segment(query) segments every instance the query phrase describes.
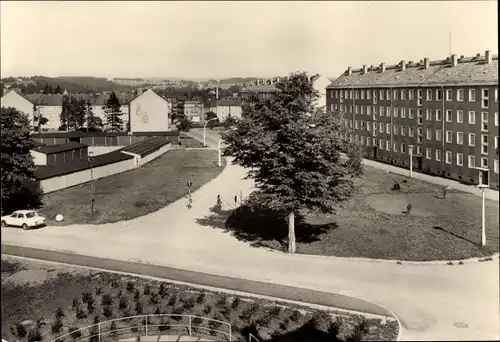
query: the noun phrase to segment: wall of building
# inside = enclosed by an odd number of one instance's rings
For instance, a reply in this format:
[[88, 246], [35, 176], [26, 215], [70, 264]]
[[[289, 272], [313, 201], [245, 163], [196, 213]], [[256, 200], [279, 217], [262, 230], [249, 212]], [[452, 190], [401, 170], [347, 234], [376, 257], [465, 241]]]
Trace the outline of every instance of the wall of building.
[[242, 107], [240, 106], [217, 106], [217, 110], [216, 112], [219, 122], [223, 122], [230, 116], [234, 118], [241, 118], [242, 112]]
[[42, 127], [43, 130], [52, 131], [57, 131], [60, 126], [61, 126], [60, 115], [62, 110], [62, 106], [46, 106], [40, 105], [36, 107], [39, 109], [40, 115], [48, 119], [48, 122], [43, 126]]
[[1, 107], [12, 107], [17, 109], [17, 110], [22, 112], [28, 116], [31, 124], [33, 124], [33, 104], [27, 100], [21, 95], [14, 91], [10, 91], [1, 98]]
[[47, 155], [33, 150], [30, 150], [30, 153], [33, 159], [35, 165], [47, 165]]
[[88, 147], [78, 149], [60, 152], [58, 153], [48, 154], [46, 158], [47, 162], [47, 165], [58, 165], [63, 164], [70, 163], [76, 160], [82, 160], [88, 158]]
[[148, 90], [132, 101], [130, 105], [130, 132], [150, 132], [169, 131], [169, 105], [166, 100], [165, 100], [152, 91]]
[[[70, 187], [91, 181], [90, 174], [90, 169], [88, 169], [68, 174], [69, 175], [58, 176], [40, 181], [41, 189], [42, 187], [44, 193], [48, 193]], [[115, 163], [93, 168], [92, 172], [93, 174], [93, 179], [98, 179], [123, 172], [134, 168], [134, 162], [133, 158], [128, 160], [122, 161]]]
[[153, 160], [164, 154], [170, 150], [171, 150], [171, 144], [166, 144], [156, 151], [141, 158], [140, 159], [140, 166], [144, 165], [144, 164], [148, 163]]

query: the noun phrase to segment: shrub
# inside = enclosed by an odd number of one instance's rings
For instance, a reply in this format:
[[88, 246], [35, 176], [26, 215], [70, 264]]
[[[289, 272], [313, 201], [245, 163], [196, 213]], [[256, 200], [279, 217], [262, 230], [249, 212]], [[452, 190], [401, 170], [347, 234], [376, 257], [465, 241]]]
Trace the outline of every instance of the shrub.
[[231, 312], [229, 308], [225, 307], [224, 307], [220, 309], [220, 313], [221, 313], [223, 317], [228, 318], [230, 317]]
[[279, 329], [282, 331], [286, 331], [288, 325], [287, 325], [284, 321], [279, 324]]
[[335, 339], [338, 335], [340, 331], [341, 324], [340, 320], [336, 319], [332, 321], [331, 321], [328, 328], [328, 333], [331, 337]]
[[159, 306], [156, 306], [154, 313], [154, 314], [158, 314], [157, 315], [161, 314], [161, 310]]
[[168, 305], [170, 306], [174, 306], [177, 302], [177, 294], [174, 293], [169, 299], [168, 301]]
[[368, 331], [368, 325], [366, 321], [367, 320], [362, 320], [355, 328], [353, 332], [347, 339], [347, 341], [352, 342], [357, 342], [362, 340], [362, 339]]
[[273, 306], [269, 312], [269, 314], [270, 314], [272, 318], [276, 318], [277, 317], [281, 314], [282, 308], [278, 306], [274, 306], [274, 308]]
[[30, 331], [28, 334], [27, 338], [28, 342], [37, 342], [42, 340], [42, 337], [39, 328], [37, 328], [35, 329]]
[[140, 298], [140, 294], [139, 290], [136, 290], [133, 298], [134, 298], [135, 301], [138, 301]]
[[89, 301], [93, 301], [93, 298], [91, 293], [89, 292], [84, 292], [82, 295], [82, 302], [84, 303], [88, 303]]
[[76, 311], [76, 318], [78, 319], [82, 319], [87, 318], [87, 313], [80, 307], [78, 307]]
[[102, 292], [102, 287], [98, 286], [96, 286], [95, 290], [96, 296], [101, 294]]
[[113, 302], [112, 296], [108, 294], [104, 294], [102, 297], [101, 302], [103, 306], [111, 306]]
[[25, 326], [20, 323], [19, 322], [16, 326], [16, 333], [18, 337], [23, 338], [27, 335], [27, 332]]
[[302, 316], [301, 312], [298, 310], [293, 310], [295, 311], [291, 314], [290, 319], [294, 322], [298, 322]]
[[205, 302], [206, 296], [205, 292], [203, 291], [201, 292], [200, 292], [198, 296], [196, 298], [196, 302], [199, 304], [201, 304]]
[[94, 309], [93, 301], [89, 301], [88, 303], [87, 301], [87, 311], [91, 314], [93, 313]]
[[74, 297], [72, 303], [72, 308], [75, 309], [79, 306], [80, 302], [78, 298], [76, 297]]
[[120, 289], [117, 296], [118, 298], [122, 297], [123, 293], [122, 289], [121, 291]]
[[212, 306], [208, 304], [206, 304], [203, 310], [203, 313], [206, 315], [210, 314], [212, 310]]
[[189, 299], [184, 300], [184, 307], [186, 310], [190, 310], [195, 307], [196, 299], [192, 297], [187, 298]]
[[266, 327], [268, 326], [271, 319], [270, 318], [268, 314], [264, 314], [256, 320], [255, 324], [262, 327]]
[[111, 306], [104, 306], [103, 311], [103, 315], [108, 318], [110, 318], [113, 314], [113, 310]]
[[51, 332], [54, 334], [59, 333], [61, 329], [63, 326], [63, 324], [60, 318], [56, 318], [54, 322], [52, 323], [51, 328]]
[[143, 306], [142, 302], [137, 302], [135, 308], [135, 310], [139, 316], [140, 315], [143, 313]]
[[239, 297], [235, 297], [235, 298], [232, 303], [231, 307], [236, 310], [238, 309], [241, 303], [241, 299]]
[[162, 298], [163, 297], [167, 294], [167, 290], [164, 284], [162, 284], [164, 283], [160, 284], [159, 290], [159, 294]]
[[111, 286], [113, 288], [117, 288], [119, 287], [119, 283], [115, 278], [113, 281], [112, 279]]
[[126, 309], [128, 306], [128, 302], [127, 298], [123, 297], [122, 296], [119, 300], [119, 309], [122, 310]]
[[74, 338], [78, 338], [82, 336], [82, 334], [81, 330], [78, 329], [80, 328], [75, 327], [71, 327], [69, 330], [70, 335]]
[[97, 315], [94, 317], [93, 324], [98, 324], [100, 322], [99, 317], [99, 315]]
[[391, 190], [398, 191], [401, 189], [400, 184], [397, 182], [395, 182], [392, 187]]
[[203, 323], [203, 319], [200, 317], [194, 317], [192, 321], [192, 323], [196, 324], [197, 325], [201, 325]]
[[133, 282], [132, 281], [128, 281], [126, 285], [126, 290], [129, 292], [133, 292], [135, 290], [135, 286]]
[[153, 292], [150, 296], [149, 301], [152, 304], [157, 304], [159, 303], [159, 299], [157, 294]]
[[215, 334], [216, 332], [213, 330], [217, 330], [221, 325], [221, 323], [217, 321], [213, 320], [209, 321], [208, 325], [211, 330], [210, 332], [211, 334]]
[[149, 295], [151, 292], [151, 288], [149, 284], [146, 284], [144, 287], [143, 293], [145, 294], [143, 295]]
[[111, 334], [111, 335], [116, 336], [116, 332], [117, 328], [116, 323], [117, 322], [113, 321], [110, 326]]
[[221, 295], [221, 296], [218, 301], [217, 299], [216, 305], [217, 307], [222, 308], [226, 306], [227, 304], [227, 296], [225, 295]]
[[62, 309], [60, 308], [59, 307], [56, 311], [55, 315], [56, 319], [59, 319], [65, 316], [65, 315]]

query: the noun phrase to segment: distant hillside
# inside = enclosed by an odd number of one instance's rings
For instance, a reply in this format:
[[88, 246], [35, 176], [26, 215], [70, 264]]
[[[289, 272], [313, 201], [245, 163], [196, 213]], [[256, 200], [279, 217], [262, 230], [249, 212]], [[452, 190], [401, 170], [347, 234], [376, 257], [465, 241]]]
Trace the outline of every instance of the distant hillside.
[[60, 82], [64, 81], [76, 84], [90, 88], [96, 88], [104, 90], [107, 90], [127, 88], [127, 86], [119, 85], [111, 81], [106, 78], [99, 77], [81, 76], [61, 76], [53, 79]]
[[256, 80], [260, 79], [262, 78], [248, 77], [234, 77], [232, 78], [222, 79], [220, 80], [220, 84], [240, 84]]

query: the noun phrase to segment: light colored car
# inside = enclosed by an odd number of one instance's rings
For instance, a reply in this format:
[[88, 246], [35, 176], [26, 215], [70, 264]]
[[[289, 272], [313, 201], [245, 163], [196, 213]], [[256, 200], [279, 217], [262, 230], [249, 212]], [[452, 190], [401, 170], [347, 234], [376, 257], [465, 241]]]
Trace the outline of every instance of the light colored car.
[[25, 230], [44, 225], [46, 220], [45, 217], [39, 216], [37, 212], [33, 210], [19, 210], [14, 212], [10, 215], [4, 216], [1, 217], [1, 226], [3, 227], [12, 226], [21, 227]]

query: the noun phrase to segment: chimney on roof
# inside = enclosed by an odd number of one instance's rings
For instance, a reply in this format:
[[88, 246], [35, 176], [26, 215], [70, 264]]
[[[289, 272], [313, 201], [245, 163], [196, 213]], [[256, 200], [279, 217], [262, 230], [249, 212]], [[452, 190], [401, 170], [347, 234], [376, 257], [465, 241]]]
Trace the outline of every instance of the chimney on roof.
[[402, 60], [400, 63], [401, 71], [405, 71], [406, 67], [406, 61]]
[[485, 62], [486, 64], [490, 64], [492, 61], [492, 57], [491, 50], [486, 50], [485, 53]]
[[363, 74], [366, 74], [368, 70], [368, 69], [367, 65], [363, 65]]
[[385, 63], [381, 63], [380, 68], [382, 73], [384, 73], [386, 70], [386, 64]]
[[451, 63], [452, 67], [456, 67], [458, 63], [457, 56], [456, 54], [452, 54], [451, 59]]
[[427, 58], [424, 58], [424, 68], [427, 69], [429, 68], [430, 64], [429, 58], [425, 57]]
[[351, 75], [352, 73], [352, 68], [350, 65], [347, 70], [347, 75]]

